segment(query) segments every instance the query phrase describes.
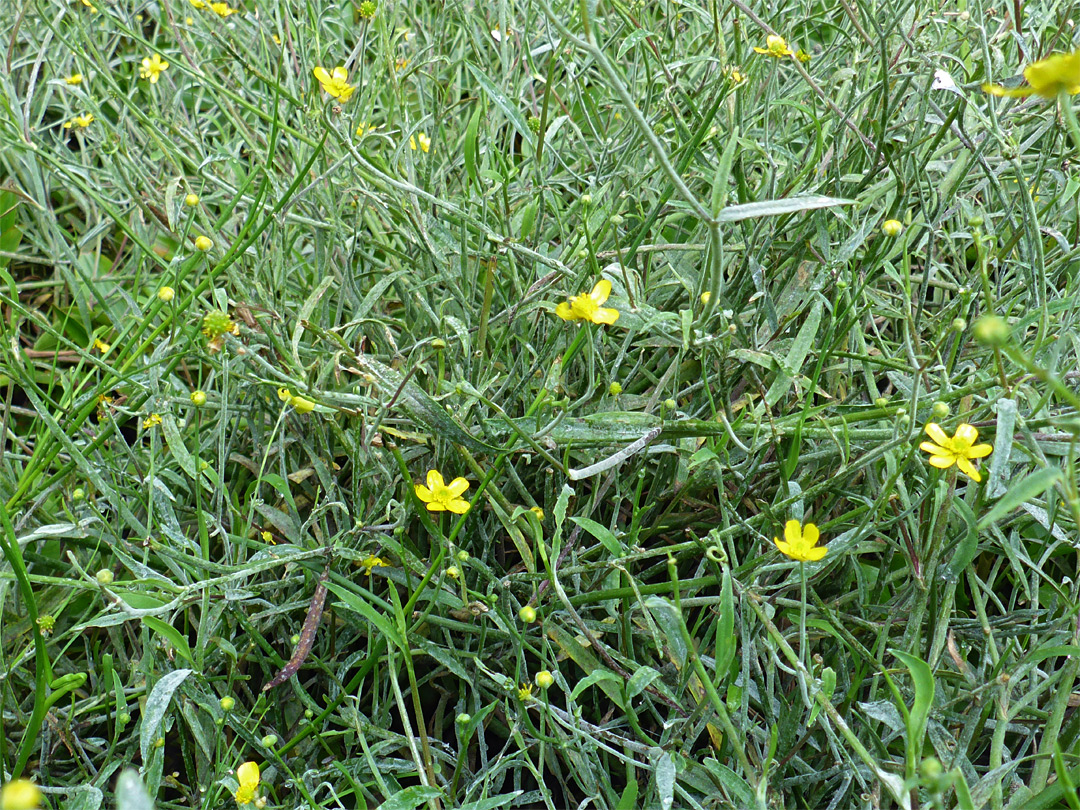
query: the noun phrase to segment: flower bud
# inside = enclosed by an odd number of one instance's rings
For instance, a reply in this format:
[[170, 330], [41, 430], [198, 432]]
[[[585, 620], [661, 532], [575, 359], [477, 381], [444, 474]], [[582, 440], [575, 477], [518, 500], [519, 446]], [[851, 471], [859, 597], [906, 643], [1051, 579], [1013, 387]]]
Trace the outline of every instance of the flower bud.
[[1010, 335], [1010, 329], [1006, 321], [997, 315], [987, 315], [980, 318], [974, 325], [973, 335], [977, 341], [986, 345], [997, 347], [1002, 347], [1008, 342]]
[[157, 296], [160, 301], [167, 303], [173, 300], [175, 296], [175, 289], [169, 286], [162, 286], [157, 292]]
[[526, 624], [530, 624], [536, 621], [537, 615], [536, 609], [529, 605], [524, 605], [519, 611], [518, 615], [520, 620]]
[[546, 670], [540, 670], [534, 677], [534, 681], [537, 687], [541, 689], [547, 689], [554, 684], [554, 678], [551, 672]]
[[213, 241], [208, 237], [204, 235], [201, 235], [195, 239], [195, 249], [201, 252], [208, 252], [213, 246]]
[[201, 390], [193, 391], [190, 396], [191, 401], [197, 408], [205, 405], [207, 398], [205, 393]]
[[903, 232], [903, 226], [901, 222], [895, 219], [888, 219], [882, 225], [882, 231], [886, 236], [896, 238]]
[[939, 422], [944, 420], [950, 415], [950, 406], [945, 402], [940, 400], [933, 403], [931, 414], [934, 421]]
[[184, 202], [187, 207], [194, 207], [198, 205], [201, 199], [195, 193], [190, 193], [185, 196]]
[[235, 699], [230, 696], [225, 696], [220, 699], [219, 704], [221, 709], [226, 712], [232, 711], [235, 706]]
[[114, 573], [109, 569], [102, 568], [95, 575], [96, 581], [102, 585], [110, 585], [114, 580]]

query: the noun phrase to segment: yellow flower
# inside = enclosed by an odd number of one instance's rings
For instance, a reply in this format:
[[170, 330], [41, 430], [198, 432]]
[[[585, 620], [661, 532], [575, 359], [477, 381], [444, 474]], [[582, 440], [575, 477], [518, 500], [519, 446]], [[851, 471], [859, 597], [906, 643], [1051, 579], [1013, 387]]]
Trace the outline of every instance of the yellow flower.
[[590, 293], [583, 293], [557, 305], [556, 310], [556, 315], [564, 320], [586, 320], [598, 324], [614, 324], [621, 314], [616, 310], [600, 307], [608, 298], [611, 291], [611, 283], [606, 279], [601, 279], [594, 287]]
[[81, 128], [87, 128], [95, 120], [93, 114], [89, 113], [77, 116], [70, 121], [64, 124], [64, 129], [70, 129], [74, 126]]
[[190, 4], [195, 8], [200, 10], [207, 8], [207, 3], [203, 0], [189, 0]]
[[360, 122], [357, 127], [356, 133], [357, 137], [362, 137], [373, 132], [378, 128], [377, 125], [369, 125], [364, 122]]
[[456, 514], [463, 514], [468, 511], [470, 503], [460, 497], [468, 490], [470, 483], [463, 477], [456, 478], [447, 485], [444, 481], [443, 476], [436, 470], [429, 470], [426, 479], [427, 486], [416, 484], [413, 488], [418, 499], [425, 503], [426, 507], [429, 511], [449, 511]]
[[994, 448], [989, 444], [974, 444], [978, 437], [978, 431], [973, 425], [963, 423], [958, 426], [953, 437], [949, 437], [938, 424], [929, 421], [924, 429], [933, 441], [920, 443], [920, 449], [930, 454], [929, 463], [936, 468], [945, 469], [955, 464], [975, 482], [981, 482], [981, 475], [970, 460], [988, 456]]
[[364, 575], [371, 576], [373, 570], [377, 567], [389, 567], [389, 562], [379, 557], [372, 555], [370, 555], [363, 559], [360, 564], [364, 569]]
[[103, 355], [107, 353], [110, 349], [111, 345], [105, 342], [99, 338], [94, 340], [93, 349], [97, 350]]
[[70, 75], [65, 78], [65, 83], [68, 85], [80, 85], [83, 81], [83, 75], [80, 73], [75, 73]]
[[530, 683], [522, 683], [520, 687], [517, 691], [518, 699], [525, 702], [533, 699], [532, 691], [533, 685]]
[[153, 413], [144, 420], [142, 425], [143, 429], [149, 429], [161, 425], [162, 421], [161, 414]]
[[793, 53], [788, 46], [784, 38], [777, 35], [769, 35], [766, 40], [766, 49], [754, 47], [754, 51], [760, 54], [768, 55], [776, 58], [780, 58], [791, 55]]
[[796, 51], [795, 56], [798, 61], [804, 64], [810, 62], [813, 56], [808, 52], [800, 48]]
[[82, 0], [83, 5], [89, 8], [93, 14], [98, 12], [97, 7], [89, 0]]
[[535, 507], [531, 507], [529, 511], [533, 513], [540, 522], [543, 522], [545, 515], [543, 509], [538, 506], [533, 506]]
[[260, 781], [260, 770], [257, 763], [248, 760], [238, 767], [236, 773], [239, 785], [235, 795], [236, 802], [241, 805], [250, 804], [255, 798]]
[[396, 73], [406, 69], [410, 62], [409, 58], [401, 57], [395, 61], [395, 66], [394, 66]]
[[821, 560], [827, 554], [827, 548], [817, 546], [819, 531], [815, 524], [809, 523], [802, 526], [799, 521], [792, 519], [785, 524], [784, 541], [774, 537], [774, 542], [779, 550], [792, 559], [802, 562], [809, 562]]
[[355, 87], [347, 83], [348, 73], [343, 66], [334, 67], [332, 76], [324, 67], [314, 67], [313, 74], [320, 83], [322, 90], [332, 97], [344, 102], [348, 100], [355, 91]]
[[172, 301], [175, 296], [175, 289], [169, 286], [162, 286], [157, 292], [157, 298], [161, 301], [167, 303]]
[[1073, 95], [1080, 92], [1080, 50], [1065, 54], [1054, 54], [1042, 60], [1033, 63], [1025, 68], [1023, 74], [1029, 85], [1011, 89], [988, 83], [982, 85], [983, 91], [996, 96], [1015, 97], [1024, 97], [1032, 95], [1038, 95], [1044, 98], [1053, 98], [1062, 93]]
[[155, 53], [151, 57], [143, 58], [141, 64], [140, 73], [140, 77], [144, 79], [149, 79], [151, 84], [155, 84], [158, 80], [161, 73], [169, 68], [169, 63], [163, 60], [160, 54]]
[[222, 17], [227, 17], [238, 12], [238, 10], [229, 6], [226, 2], [213, 2], [209, 4], [210, 9]]
[[0, 809], [5, 810], [36, 810], [39, 806], [41, 799], [41, 792], [34, 782], [26, 779], [15, 779], [6, 783], [0, 791]]
[[410, 136], [409, 142], [411, 150], [416, 151], [418, 148], [417, 142], [419, 142], [419, 149], [423, 151], [425, 154], [430, 152], [431, 144], [431, 140], [425, 133], [421, 132], [414, 136]]

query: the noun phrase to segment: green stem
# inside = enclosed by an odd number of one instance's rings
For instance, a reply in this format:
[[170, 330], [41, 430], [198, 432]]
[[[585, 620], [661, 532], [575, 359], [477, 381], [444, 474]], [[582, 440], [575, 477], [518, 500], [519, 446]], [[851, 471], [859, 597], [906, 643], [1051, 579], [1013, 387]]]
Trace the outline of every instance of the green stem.
[[1061, 93], [1058, 98], [1060, 107], [1075, 149], [1080, 153], [1080, 124], [1071, 103], [1071, 97], [1066, 93]]
[[3, 554], [12, 568], [26, 607], [35, 648], [35, 690], [34, 705], [21, 742], [18, 758], [11, 772], [11, 779], [19, 779], [39, 739], [39, 732], [50, 704], [48, 691], [52, 676], [46, 645], [39, 626], [36, 602], [23, 557], [7, 509], [0, 502], [0, 524], [3, 530], [0, 540]]

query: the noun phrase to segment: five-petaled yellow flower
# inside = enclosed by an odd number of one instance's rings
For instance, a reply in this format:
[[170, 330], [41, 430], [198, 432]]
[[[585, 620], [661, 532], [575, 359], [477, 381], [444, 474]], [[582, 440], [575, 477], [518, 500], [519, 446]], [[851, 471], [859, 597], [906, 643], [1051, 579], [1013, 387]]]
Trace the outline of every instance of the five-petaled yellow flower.
[[1029, 85], [1011, 89], [988, 83], [981, 85], [984, 91], [996, 96], [1019, 97], [1038, 95], [1044, 98], [1053, 98], [1062, 93], [1074, 95], [1080, 92], [1080, 50], [1065, 54], [1054, 54], [1042, 60], [1033, 63], [1025, 68], [1023, 74]]
[[347, 83], [348, 73], [344, 66], [334, 67], [332, 74], [322, 67], [314, 67], [313, 74], [320, 83], [322, 90], [332, 97], [344, 102], [348, 100], [355, 91], [355, 87]]
[[389, 562], [379, 557], [373, 555], [369, 555], [361, 561], [361, 565], [364, 569], [363, 574], [370, 577], [375, 567], [389, 567]]
[[418, 148], [426, 154], [430, 152], [431, 144], [431, 139], [425, 133], [421, 132], [414, 136], [410, 136], [409, 142], [411, 150], [416, 151]]
[[94, 122], [94, 112], [84, 112], [81, 116], [77, 116], [64, 124], [64, 130], [70, 130], [72, 126], [78, 126], [80, 130], [84, 130]]
[[64, 130], [70, 130], [72, 126], [78, 126], [80, 130], [84, 130], [94, 122], [94, 112], [84, 112], [81, 116], [77, 116], [64, 124]]
[[251, 804], [254, 800], [260, 781], [260, 770], [258, 764], [252, 761], [246, 761], [238, 767], [236, 773], [239, 785], [235, 795], [236, 802], [241, 805]]
[[753, 47], [755, 52], [778, 58], [789, 56], [793, 54], [783, 37], [776, 35], [769, 35], [766, 40], [766, 48]]
[[153, 413], [143, 421], [142, 428], [148, 430], [162, 424], [162, 418], [160, 414], [156, 413]]
[[785, 523], [784, 540], [774, 537], [774, 543], [781, 552], [792, 559], [802, 562], [811, 562], [820, 560], [827, 554], [827, 548], [818, 546], [819, 531], [815, 524], [809, 522], [803, 526], [796, 519], [790, 519]]
[[229, 6], [226, 2], [213, 2], [209, 4], [210, 9], [223, 18], [239, 12], [238, 10]]
[[586, 320], [598, 324], [614, 324], [621, 314], [615, 309], [605, 308], [601, 306], [608, 298], [611, 292], [611, 283], [606, 279], [601, 279], [590, 292], [571, 297], [568, 301], [558, 304], [556, 308], [556, 315], [564, 320]]
[[931, 422], [926, 424], [924, 430], [933, 441], [920, 443], [920, 449], [930, 454], [929, 464], [943, 470], [955, 464], [975, 482], [981, 482], [981, 475], [970, 460], [986, 457], [991, 453], [993, 448], [990, 444], [975, 444], [978, 437], [978, 431], [973, 425], [963, 423], [958, 426], [953, 437], [949, 437], [938, 424]]
[[429, 470], [426, 479], [426, 486], [417, 483], [413, 488], [418, 499], [425, 503], [426, 507], [429, 511], [449, 511], [456, 514], [464, 514], [470, 507], [470, 503], [461, 497], [470, 486], [469, 482], [463, 477], [454, 478], [448, 485], [444, 481], [443, 476], [436, 470]]
[[155, 84], [158, 80], [161, 73], [169, 68], [169, 63], [163, 60], [160, 54], [155, 53], [150, 57], [143, 58], [141, 62], [140, 73], [140, 77], [144, 79], [149, 79], [151, 84]]

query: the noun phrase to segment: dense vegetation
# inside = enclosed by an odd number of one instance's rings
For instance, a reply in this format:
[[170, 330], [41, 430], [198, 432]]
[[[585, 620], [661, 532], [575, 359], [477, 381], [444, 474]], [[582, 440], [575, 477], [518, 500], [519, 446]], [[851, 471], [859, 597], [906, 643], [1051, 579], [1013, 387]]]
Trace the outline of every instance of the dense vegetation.
[[[361, 3], [171, 0], [29, 0], [0, 7], [0, 286], [3, 441], [0, 447], [0, 780], [33, 779], [47, 808], [157, 808], [672, 807], [1080, 807], [1078, 480], [1080, 319], [1075, 92], [1080, 88], [1080, 56], [1024, 67], [1077, 46], [1071, 3], [831, 1]], [[4, 810], [39, 801], [10, 789]]]

